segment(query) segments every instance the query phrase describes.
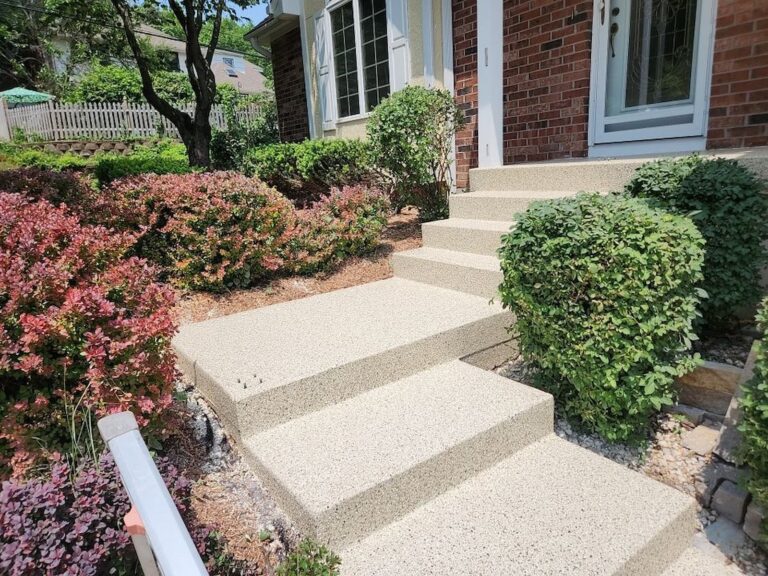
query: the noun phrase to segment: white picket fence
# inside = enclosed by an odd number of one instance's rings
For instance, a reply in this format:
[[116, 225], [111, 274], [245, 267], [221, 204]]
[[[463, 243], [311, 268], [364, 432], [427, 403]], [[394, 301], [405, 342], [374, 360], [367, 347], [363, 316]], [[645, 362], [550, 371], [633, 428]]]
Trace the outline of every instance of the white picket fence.
[[[32, 136], [45, 140], [70, 140], [83, 139], [108, 140], [132, 137], [141, 138], [159, 136], [178, 138], [178, 133], [174, 125], [148, 104], [114, 103], [96, 103], [74, 104], [49, 102], [42, 104], [23, 106], [5, 110], [7, 125], [11, 136], [19, 129], [28, 137]], [[237, 111], [238, 122], [252, 122], [259, 114], [260, 107], [254, 103]], [[210, 119], [212, 127], [221, 129], [226, 127], [225, 113], [222, 106], [214, 106], [211, 112]], [[194, 103], [181, 108], [191, 114], [194, 110]]]

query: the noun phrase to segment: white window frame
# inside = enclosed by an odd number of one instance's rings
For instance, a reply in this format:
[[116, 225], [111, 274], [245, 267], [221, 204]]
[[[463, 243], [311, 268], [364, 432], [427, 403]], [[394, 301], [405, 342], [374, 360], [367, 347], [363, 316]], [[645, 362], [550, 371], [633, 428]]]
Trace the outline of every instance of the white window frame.
[[[368, 118], [372, 112], [366, 110], [364, 78], [364, 69], [362, 47], [362, 37], [359, 0], [331, 0], [326, 4], [327, 32], [329, 45], [330, 65], [330, 71], [332, 79], [332, 90], [336, 124], [350, 122]], [[358, 85], [359, 114], [341, 117], [338, 103], [336, 82], [335, 53], [333, 42], [333, 28], [331, 14], [334, 10], [348, 3], [353, 3], [353, 14]], [[390, 4], [386, 2], [388, 63], [390, 76], [390, 94], [394, 91], [392, 84], [392, 51], [390, 27]]]

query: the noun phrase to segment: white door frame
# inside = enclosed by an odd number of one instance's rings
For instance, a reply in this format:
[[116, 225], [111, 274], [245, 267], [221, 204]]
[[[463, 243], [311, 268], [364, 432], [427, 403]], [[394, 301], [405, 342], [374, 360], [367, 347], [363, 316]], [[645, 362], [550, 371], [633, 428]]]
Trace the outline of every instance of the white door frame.
[[[693, 119], [690, 124], [636, 129], [623, 131], [620, 136], [610, 136], [605, 131], [606, 83], [610, 20], [610, 0], [594, 0], [593, 29], [588, 140], [590, 156], [641, 154], [662, 150], [668, 152], [697, 150], [705, 148], [708, 116], [717, 0], [700, 0], [698, 4], [699, 10], [693, 90], [694, 100], [691, 105], [675, 106], [676, 114], [693, 114]], [[641, 115], [645, 118], [655, 115], [661, 116], [665, 113], [661, 110], [622, 116], [622, 121], [629, 121]], [[605, 20], [601, 22], [601, 7], [605, 12]]]
[[478, 116], [477, 120], [478, 138], [478, 167], [488, 167], [501, 166], [503, 162], [503, 0], [477, 0], [477, 55], [478, 77]]

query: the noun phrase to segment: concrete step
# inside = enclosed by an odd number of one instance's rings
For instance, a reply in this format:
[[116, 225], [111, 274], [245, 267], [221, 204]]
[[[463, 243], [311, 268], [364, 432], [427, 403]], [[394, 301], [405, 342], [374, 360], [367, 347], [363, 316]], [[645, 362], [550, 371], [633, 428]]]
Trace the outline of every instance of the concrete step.
[[427, 247], [452, 250], [489, 256], [495, 256], [497, 251], [501, 244], [501, 238], [511, 227], [511, 222], [452, 218], [445, 220], [426, 223], [422, 225], [422, 231], [423, 245]]
[[397, 278], [386, 280], [257, 309], [182, 327], [174, 342], [181, 368], [214, 407], [231, 434], [241, 438], [379, 386], [405, 377], [432, 366], [482, 350], [508, 340], [506, 329], [512, 317], [497, 304], [489, 305], [488, 299]]
[[551, 434], [360, 541], [341, 551], [343, 576], [388, 576], [394, 573], [415, 576], [458, 574], [465, 576], [550, 576], [568, 574], [583, 576], [610, 575], [658, 576], [688, 547], [695, 529], [696, 502], [683, 494]]
[[517, 214], [524, 212], [533, 201], [573, 196], [577, 192], [557, 191], [536, 191], [484, 190], [460, 194], [454, 194], [449, 197], [450, 218], [512, 222]]
[[457, 360], [454, 360], [273, 428], [246, 440], [244, 446], [252, 464], [278, 502], [298, 524], [302, 533], [337, 548], [363, 537], [552, 432], [553, 401], [550, 395]]
[[488, 299], [495, 296], [502, 279], [499, 260], [495, 257], [426, 247], [392, 254], [391, 262], [395, 276], [423, 283], [484, 297]]
[[695, 547], [691, 547], [684, 551], [678, 559], [664, 571], [662, 576], [740, 576], [743, 574], [735, 565], [726, 563], [725, 559], [717, 557], [702, 551]]

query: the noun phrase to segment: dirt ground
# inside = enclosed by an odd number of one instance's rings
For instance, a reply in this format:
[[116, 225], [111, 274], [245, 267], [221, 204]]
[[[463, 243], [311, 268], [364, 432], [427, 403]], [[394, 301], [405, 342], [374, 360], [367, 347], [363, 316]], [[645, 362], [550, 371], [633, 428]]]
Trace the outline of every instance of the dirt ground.
[[327, 292], [392, 277], [392, 271], [388, 257], [394, 252], [417, 248], [421, 246], [421, 231], [416, 211], [408, 208], [402, 213], [390, 217], [388, 225], [383, 234], [381, 245], [370, 255], [352, 258], [332, 272], [315, 276], [294, 276], [276, 279], [262, 286], [244, 290], [238, 290], [223, 294], [208, 294], [202, 293], [180, 294], [177, 306], [179, 324], [195, 322]]

